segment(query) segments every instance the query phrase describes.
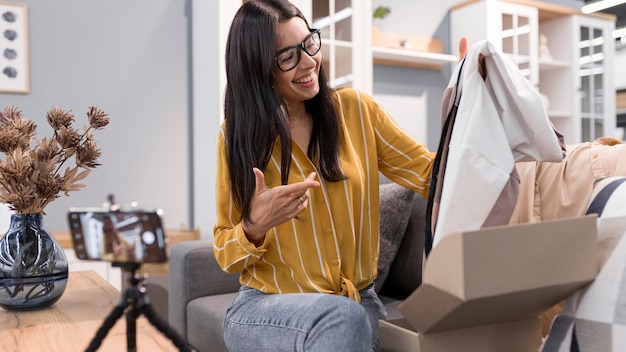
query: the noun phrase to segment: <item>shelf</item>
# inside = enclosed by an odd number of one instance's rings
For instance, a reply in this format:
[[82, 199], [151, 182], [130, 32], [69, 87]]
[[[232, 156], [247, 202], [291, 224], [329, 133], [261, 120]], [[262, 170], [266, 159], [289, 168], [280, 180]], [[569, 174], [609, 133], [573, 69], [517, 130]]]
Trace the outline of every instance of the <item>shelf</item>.
[[374, 64], [390, 65], [408, 67], [435, 69], [439, 70], [445, 64], [458, 62], [458, 56], [446, 54], [438, 53], [414, 51], [405, 49], [398, 49], [378, 47], [373, 47], [372, 50], [373, 60]]
[[616, 93], [616, 107], [622, 114], [625, 109], [626, 111], [626, 91], [620, 91]]
[[441, 40], [435, 38], [423, 37], [417, 37], [399, 33], [382, 32], [375, 28], [372, 29], [372, 55], [374, 64], [390, 65], [397, 66], [441, 70], [445, 64], [458, 62], [458, 56], [454, 55], [443, 54], [443, 44]]
[[547, 111], [547, 115], [552, 119], [552, 118], [557, 119], [565, 119], [573, 117], [571, 112], [561, 111]]
[[563, 60], [551, 60], [539, 59], [538, 64], [539, 62], [539, 67], [540, 71], [549, 71], [559, 69], [566, 69], [571, 67], [571, 63]]

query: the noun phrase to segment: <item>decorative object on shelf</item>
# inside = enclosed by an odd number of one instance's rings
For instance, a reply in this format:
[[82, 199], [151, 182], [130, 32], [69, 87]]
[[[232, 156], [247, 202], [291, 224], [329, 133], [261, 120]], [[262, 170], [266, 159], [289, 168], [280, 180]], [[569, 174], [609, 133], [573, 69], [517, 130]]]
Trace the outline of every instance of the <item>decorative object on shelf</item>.
[[2, 53], [0, 59], [0, 93], [29, 93], [29, 88], [28, 27], [28, 20], [27, 5], [14, 3], [0, 2], [0, 53]]
[[548, 44], [548, 39], [546, 35], [542, 33], [539, 36], [539, 50], [538, 55], [540, 59], [549, 60], [553, 60]]
[[[0, 160], [0, 202], [7, 204], [13, 213], [9, 229], [0, 240], [0, 306], [9, 310], [24, 310], [42, 308], [54, 304], [64, 292], [68, 277], [67, 259], [59, 244], [43, 225], [44, 208], [51, 202], [60, 197], [61, 191], [66, 195], [85, 186], [76, 182], [85, 178], [98, 165], [97, 160], [101, 153], [91, 131], [104, 128], [109, 122], [108, 114], [95, 107], [90, 107], [87, 114], [89, 124], [81, 132], [73, 127], [74, 116], [71, 112], [56, 108], [50, 109], [45, 117], [54, 131], [53, 138], [35, 138], [37, 124], [23, 117], [21, 110], [14, 107], [6, 107], [0, 114], [0, 152], [5, 153], [5, 160]], [[62, 166], [72, 160], [75, 164], [62, 170]]]
[[[373, 12], [373, 20], [379, 19], [383, 19], [390, 14], [391, 10], [388, 6], [380, 6], [376, 7]], [[372, 44], [377, 46], [378, 42], [378, 29], [376, 26], [372, 26]]]
[[390, 7], [384, 6], [381, 5], [376, 8], [375, 9], [373, 13], [373, 18], [376, 19], [382, 19], [389, 15], [391, 11]]

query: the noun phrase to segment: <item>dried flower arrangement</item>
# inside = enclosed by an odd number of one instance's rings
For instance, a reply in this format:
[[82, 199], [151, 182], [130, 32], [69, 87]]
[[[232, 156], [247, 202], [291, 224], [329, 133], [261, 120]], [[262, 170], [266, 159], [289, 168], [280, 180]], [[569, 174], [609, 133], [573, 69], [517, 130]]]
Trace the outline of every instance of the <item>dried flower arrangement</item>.
[[[50, 109], [45, 117], [54, 131], [52, 138], [35, 138], [37, 125], [32, 121], [22, 116], [22, 111], [15, 107], [6, 107], [0, 113], [0, 152], [5, 153], [5, 160], [0, 160], [0, 202], [8, 204], [10, 209], [20, 214], [45, 214], [44, 209], [49, 203], [60, 197], [62, 191], [66, 196], [71, 191], [77, 191], [86, 185], [77, 183], [83, 179], [95, 168], [101, 164], [96, 163], [101, 154], [91, 131], [104, 128], [109, 122], [108, 114], [96, 107], [90, 107], [87, 113], [88, 126], [84, 126], [82, 132], [72, 127], [75, 120], [73, 112], [57, 108]], [[73, 159], [75, 164], [61, 172], [61, 166]]]

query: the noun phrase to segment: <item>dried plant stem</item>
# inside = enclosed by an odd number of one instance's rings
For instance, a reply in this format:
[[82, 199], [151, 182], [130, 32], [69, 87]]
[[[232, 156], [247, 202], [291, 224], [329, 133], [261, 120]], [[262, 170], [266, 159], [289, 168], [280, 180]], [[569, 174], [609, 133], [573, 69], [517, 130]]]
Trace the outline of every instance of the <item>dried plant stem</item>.
[[[66, 194], [80, 189], [86, 185], [77, 182], [83, 179], [95, 168], [100, 165], [97, 161], [101, 152], [92, 136], [92, 132], [103, 128], [109, 124], [108, 114], [95, 107], [90, 107], [87, 113], [89, 124], [81, 134], [73, 127], [74, 116], [71, 112], [57, 108], [50, 109], [45, 117], [54, 131], [52, 139], [41, 139], [35, 138], [37, 124], [21, 116], [22, 111], [14, 107], [6, 107], [0, 114], [0, 152], [5, 153], [5, 160], [0, 160], [0, 202], [8, 203], [10, 208], [18, 213], [44, 213], [44, 208], [51, 202], [59, 197], [61, 192]], [[75, 161], [75, 165], [67, 168], [61, 173], [62, 167], [72, 159]]]

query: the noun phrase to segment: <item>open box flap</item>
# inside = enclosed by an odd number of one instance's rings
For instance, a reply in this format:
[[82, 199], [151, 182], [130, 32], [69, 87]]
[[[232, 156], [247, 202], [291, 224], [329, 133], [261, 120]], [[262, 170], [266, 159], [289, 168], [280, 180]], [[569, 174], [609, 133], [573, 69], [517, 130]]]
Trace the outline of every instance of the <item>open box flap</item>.
[[449, 235], [434, 247], [426, 263], [423, 283], [398, 308], [417, 332], [432, 332], [529, 318], [535, 317], [594, 279], [597, 273], [597, 242], [596, 215], [575, 218], [549, 221], [541, 223], [494, 227]]

